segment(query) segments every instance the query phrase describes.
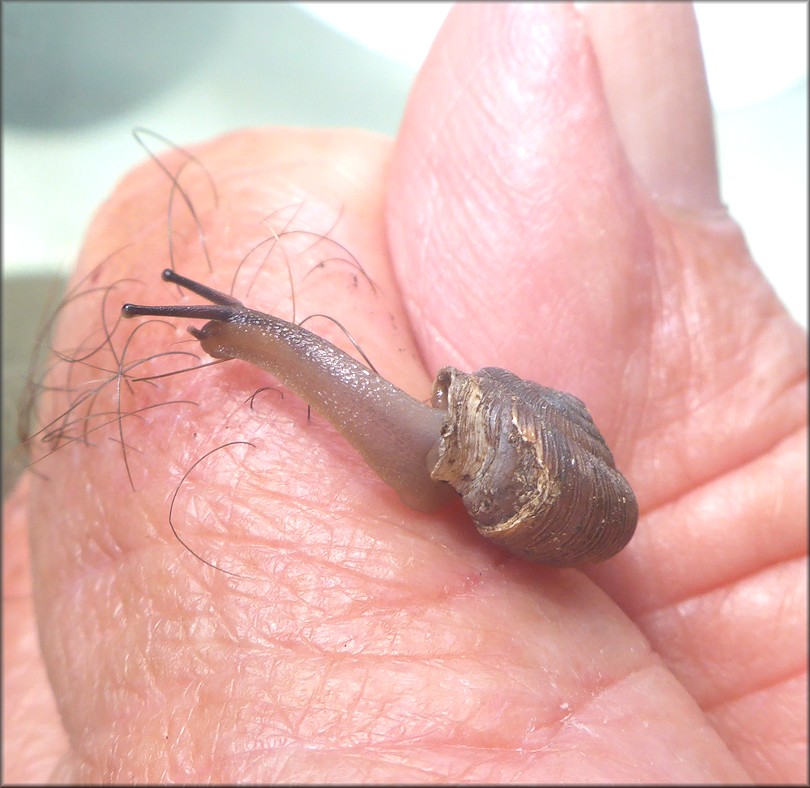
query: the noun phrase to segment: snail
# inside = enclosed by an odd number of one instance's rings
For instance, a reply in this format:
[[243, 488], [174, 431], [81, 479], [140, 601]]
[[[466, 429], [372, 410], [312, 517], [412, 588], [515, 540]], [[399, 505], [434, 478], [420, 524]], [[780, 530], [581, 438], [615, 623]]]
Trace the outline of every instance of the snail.
[[459, 494], [479, 533], [510, 552], [536, 562], [559, 567], [584, 565], [606, 559], [620, 551], [634, 534], [638, 513], [635, 497], [583, 403], [574, 396], [523, 379], [503, 369], [488, 367], [469, 374], [449, 366], [438, 371], [430, 405], [421, 403], [326, 340], [291, 322], [248, 308], [234, 298], [167, 269], [161, 277], [206, 299], [211, 304], [163, 306], [123, 305], [122, 317], [158, 316], [208, 320], [204, 327], [188, 329], [210, 356], [220, 359], [238, 358], [264, 368], [330, 421], [409, 507], [426, 512], [438, 510]]

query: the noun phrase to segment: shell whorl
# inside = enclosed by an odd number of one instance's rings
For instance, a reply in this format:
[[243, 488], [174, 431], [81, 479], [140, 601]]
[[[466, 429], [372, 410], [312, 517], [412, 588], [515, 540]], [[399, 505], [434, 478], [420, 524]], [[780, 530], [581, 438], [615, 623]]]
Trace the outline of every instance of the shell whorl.
[[447, 412], [430, 476], [451, 484], [460, 495], [479, 532], [514, 553], [534, 561], [556, 566], [582, 565], [605, 559], [618, 552], [634, 534], [638, 513], [636, 499], [627, 481], [616, 469], [612, 455], [583, 403], [575, 397], [522, 379], [500, 368], [485, 368], [469, 375], [449, 366], [439, 371], [434, 387], [433, 404]]

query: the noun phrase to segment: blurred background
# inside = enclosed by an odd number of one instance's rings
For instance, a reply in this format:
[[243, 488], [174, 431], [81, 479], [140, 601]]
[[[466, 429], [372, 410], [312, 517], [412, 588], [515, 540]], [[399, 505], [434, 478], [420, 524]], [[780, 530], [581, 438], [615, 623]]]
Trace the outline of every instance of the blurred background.
[[[3, 206], [3, 453], [5, 458], [13, 420], [44, 298], [53, 296], [74, 262], [93, 213], [124, 173], [146, 156], [130, 134], [133, 127], [143, 125], [184, 146], [241, 126], [274, 125], [361, 127], [395, 135], [412, 81], [451, 3], [325, 3], [187, 2], [181, 3], [3, 2], [2, 7]], [[715, 113], [722, 192], [730, 211], [743, 227], [754, 256], [795, 318], [807, 327], [807, 41], [808, 9], [805, 3], [699, 3], [696, 8]]]

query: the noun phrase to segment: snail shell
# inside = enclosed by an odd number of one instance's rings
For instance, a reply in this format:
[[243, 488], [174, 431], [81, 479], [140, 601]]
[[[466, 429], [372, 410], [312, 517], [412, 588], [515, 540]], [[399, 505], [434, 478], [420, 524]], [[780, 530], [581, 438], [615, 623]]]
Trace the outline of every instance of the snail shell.
[[629, 541], [635, 529], [638, 513], [636, 499], [625, 478], [616, 470], [613, 457], [582, 401], [571, 395], [538, 385], [499, 368], [484, 368], [470, 375], [448, 366], [439, 371], [433, 390], [433, 405], [446, 411], [439, 444], [428, 465], [431, 477], [451, 484], [460, 495], [478, 531], [488, 539], [530, 560], [560, 567], [591, 563], [613, 556]]

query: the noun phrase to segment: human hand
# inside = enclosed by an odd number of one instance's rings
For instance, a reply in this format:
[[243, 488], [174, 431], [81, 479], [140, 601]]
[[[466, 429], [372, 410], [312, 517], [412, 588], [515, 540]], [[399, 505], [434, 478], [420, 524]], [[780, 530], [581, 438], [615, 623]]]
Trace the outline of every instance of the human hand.
[[[238, 262], [267, 234], [267, 213], [304, 202], [295, 226], [328, 227], [343, 208], [329, 236], [352, 251], [378, 289], [353, 279], [351, 266], [329, 263], [295, 287], [297, 313], [327, 312], [345, 323], [384, 375], [419, 397], [428, 393], [430, 374], [447, 362], [468, 370], [492, 363], [584, 399], [638, 495], [642, 516], [636, 536], [623, 554], [586, 572], [547, 569], [509, 558], [486, 544], [456, 512], [424, 517], [404, 508], [328, 425], [291, 396], [240, 403], [268, 377], [236, 361], [121, 391], [124, 410], [161, 405], [122, 422], [135, 491], [129, 486], [115, 419], [87, 445], [71, 442], [35, 466], [50, 478], [28, 476], [6, 505], [6, 596], [26, 585], [25, 530], [30, 526], [37, 621], [58, 717], [34, 642], [30, 601], [6, 599], [6, 758], [31, 779], [84, 780], [610, 782], [786, 781], [806, 779], [806, 335], [792, 323], [749, 258], [742, 237], [719, 205], [701, 68], [690, 8], [679, 5], [588, 10], [593, 45], [569, 6], [472, 6], [454, 9], [415, 88], [397, 144], [359, 132], [244, 131], [194, 149], [220, 190], [215, 207], [202, 172], [189, 166], [181, 182], [194, 198], [215, 271], [209, 275], [190, 217], [177, 217], [173, 237], [178, 271], [227, 290]], [[152, 163], [127, 177], [93, 223], [75, 281], [106, 260], [83, 290], [120, 281], [107, 299], [111, 325], [120, 302], [169, 303], [177, 291], [159, 282], [166, 244], [165, 178]], [[78, 300], [53, 343], [62, 349], [103, 344], [99, 300]], [[237, 438], [256, 445], [213, 454], [179, 490], [175, 522], [198, 554], [244, 577], [234, 578], [200, 564], [171, 534], [166, 514], [181, 477], [204, 452]], [[176, 330], [154, 324], [133, 334], [127, 360], [169, 350], [194, 350], [178, 320]], [[244, 303], [277, 314], [289, 305], [289, 282], [279, 266], [263, 269]], [[656, 95], [610, 77], [663, 26], [673, 34], [645, 65]], [[61, 386], [99, 380], [100, 370], [76, 363], [62, 368]], [[114, 376], [94, 404], [98, 413], [119, 405]], [[289, 261], [291, 268], [328, 256], [315, 246]], [[150, 370], [178, 369], [177, 360], [160, 359]], [[104, 365], [117, 361], [105, 345]]]

